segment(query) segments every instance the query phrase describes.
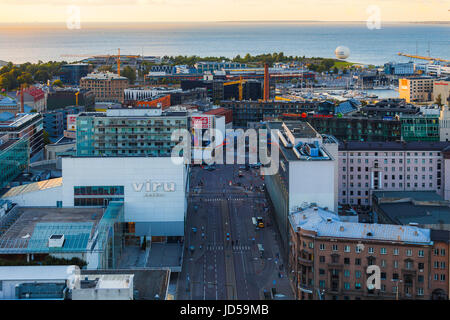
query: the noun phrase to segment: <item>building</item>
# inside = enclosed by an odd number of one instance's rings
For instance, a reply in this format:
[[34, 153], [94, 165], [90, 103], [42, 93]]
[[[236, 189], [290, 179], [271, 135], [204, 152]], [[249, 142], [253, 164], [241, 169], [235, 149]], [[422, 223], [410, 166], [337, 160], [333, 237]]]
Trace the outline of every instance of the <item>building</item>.
[[386, 75], [401, 75], [399, 76], [413, 75], [415, 72], [415, 66], [413, 62], [403, 63], [397, 63], [391, 62], [384, 65], [384, 71]]
[[51, 141], [55, 141], [60, 139], [64, 135], [64, 131], [68, 130], [68, 115], [76, 115], [85, 110], [84, 106], [70, 106], [62, 109], [58, 109], [43, 113], [44, 121], [43, 120], [44, 125], [44, 129], [48, 134]]
[[265, 176], [265, 183], [275, 217], [274, 218], [279, 229], [282, 241], [284, 252], [287, 253], [289, 232], [288, 221], [289, 214], [305, 203], [314, 203], [338, 211], [338, 176], [338, 143], [333, 137], [319, 135], [307, 122], [267, 122], [267, 130], [277, 130], [279, 141], [279, 168], [277, 174]]
[[211, 72], [216, 70], [231, 69], [243, 69], [248, 68], [246, 64], [231, 62], [199, 62], [194, 65], [194, 66], [198, 73], [200, 73]]
[[439, 80], [435, 80], [433, 84], [433, 102], [436, 102], [439, 98], [441, 103], [443, 105], [449, 106], [450, 104], [450, 77], [448, 78]]
[[[2, 197], [17, 204], [12, 210], [0, 220], [0, 259], [20, 263], [39, 263], [43, 261], [55, 260], [58, 262], [63, 259], [72, 263], [76, 260], [83, 264], [89, 269], [103, 269], [116, 268], [123, 249], [124, 217], [123, 202], [111, 202], [105, 207], [74, 208], [73, 204], [68, 208], [61, 208], [62, 201], [58, 196], [62, 191], [61, 178], [12, 188]], [[19, 202], [26, 205], [22, 207]], [[38, 207], [32, 205], [37, 203]]]
[[86, 90], [74, 88], [58, 88], [48, 93], [47, 100], [47, 111], [57, 110], [65, 107], [77, 105], [77, 95], [78, 97], [78, 106], [84, 106], [87, 111], [93, 111], [95, 104], [95, 96], [93, 91]]
[[134, 300], [134, 275], [130, 274], [104, 274], [100, 275], [94, 274], [96, 275], [88, 275], [80, 276], [75, 283], [71, 291], [71, 300]]
[[417, 114], [413, 115], [403, 115], [399, 117], [401, 122], [402, 141], [440, 141], [440, 127], [439, 114]]
[[65, 84], [72, 85], [78, 85], [80, 82], [81, 78], [86, 77], [89, 72], [91, 68], [89, 64], [83, 63], [78, 63], [74, 64], [69, 64], [61, 66], [61, 72], [60, 77], [61, 81]]
[[444, 230], [431, 230], [431, 239], [433, 242], [433, 247], [431, 259], [431, 272], [430, 272], [432, 296], [432, 300], [448, 300], [449, 298], [450, 283], [449, 279], [450, 275], [449, 257], [450, 249], [450, 231]]
[[95, 101], [100, 102], [104, 101], [111, 102], [117, 102], [124, 103], [124, 90], [129, 87], [129, 83], [128, 78], [120, 76], [116, 74], [109, 72], [104, 73], [93, 73], [89, 74], [85, 77], [81, 78], [80, 83], [80, 88], [94, 92], [95, 97]]
[[18, 140], [16, 139], [11, 140], [9, 139], [1, 140], [0, 147], [0, 189], [5, 187], [18, 176], [28, 167], [30, 154], [29, 147], [29, 139], [23, 138]]
[[382, 118], [388, 120], [393, 120], [396, 116], [411, 115], [415, 115], [419, 113], [420, 109], [413, 105], [408, 104], [402, 99], [387, 99], [376, 103], [367, 105], [361, 108], [361, 114], [368, 117], [377, 117]]
[[221, 101], [220, 103], [221, 107], [231, 109], [233, 113], [233, 122], [236, 127], [247, 127], [250, 122], [259, 122], [272, 119], [281, 119], [284, 114], [295, 114], [300, 115], [307, 112], [314, 111], [317, 107], [318, 103], [310, 102], [297, 102], [275, 101]]
[[10, 117], [14, 116], [18, 113], [20, 112], [18, 105], [16, 100], [8, 96], [0, 96], [0, 119], [4, 119], [6, 117], [4, 116]]
[[339, 144], [339, 203], [361, 206], [371, 206], [372, 193], [377, 190], [390, 191], [433, 191], [448, 200], [450, 195], [446, 195], [448, 189], [447, 182], [448, 161], [446, 158], [445, 153], [450, 144], [445, 142], [359, 142], [355, 141]]
[[188, 129], [188, 118], [186, 112], [164, 112], [160, 109], [135, 108], [133, 109], [109, 109], [104, 113], [81, 113], [77, 118], [77, 156], [170, 156], [172, 149], [177, 143], [171, 140], [172, 132], [178, 129]]
[[29, 141], [30, 162], [33, 162], [42, 158], [44, 146], [43, 143], [43, 116], [38, 113], [33, 113], [31, 114], [20, 114], [6, 121], [0, 121], [0, 134], [8, 134], [10, 139], [15, 140], [20, 140], [24, 138], [28, 139]]
[[62, 300], [66, 298], [66, 288], [71, 285], [76, 276], [79, 271], [76, 266], [0, 266], [0, 283], [2, 283], [2, 290], [0, 290], [0, 300], [41, 300], [45, 299], [52, 300]]
[[376, 214], [378, 223], [382, 223], [404, 225], [414, 225], [435, 230], [446, 230], [450, 231], [450, 202], [445, 200], [433, 191], [375, 191], [373, 194], [373, 209]]
[[405, 78], [399, 79], [399, 99], [405, 99], [406, 103], [417, 102], [427, 102], [432, 100], [432, 95], [434, 83], [434, 79], [430, 77], [411, 77], [409, 78]]
[[223, 116], [225, 117], [225, 127], [228, 129], [232, 129], [233, 127], [233, 115], [231, 110], [223, 108], [215, 108], [207, 111], [203, 112], [203, 114], [208, 115], [212, 115], [220, 117]]
[[[289, 234], [290, 240], [289, 271], [292, 283], [295, 288], [296, 298], [302, 300], [359, 300], [402, 299], [429, 300], [433, 296], [430, 287], [430, 259], [433, 243], [430, 237], [430, 230], [411, 226], [404, 226], [381, 224], [370, 224], [347, 222], [341, 221], [338, 215], [326, 209], [314, 206], [307, 206], [289, 215]], [[378, 266], [380, 270], [380, 288], [370, 287], [366, 284], [372, 272], [367, 272], [369, 266]]]
[[[45, 92], [41, 89], [37, 87], [33, 86], [32, 86], [25, 88], [23, 92], [24, 96], [24, 104], [28, 105], [32, 110], [36, 110], [38, 112], [44, 112], [46, 109], [47, 96]], [[16, 99], [20, 101], [20, 92], [18, 91], [16, 95]]]

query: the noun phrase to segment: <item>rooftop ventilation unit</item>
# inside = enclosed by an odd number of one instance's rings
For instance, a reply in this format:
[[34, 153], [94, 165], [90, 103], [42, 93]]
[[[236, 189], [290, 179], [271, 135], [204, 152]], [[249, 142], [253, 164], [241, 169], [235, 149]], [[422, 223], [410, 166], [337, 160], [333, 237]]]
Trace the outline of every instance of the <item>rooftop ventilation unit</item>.
[[64, 241], [65, 240], [64, 235], [58, 234], [54, 234], [49, 237], [48, 243], [48, 247], [51, 248], [59, 248], [63, 247]]

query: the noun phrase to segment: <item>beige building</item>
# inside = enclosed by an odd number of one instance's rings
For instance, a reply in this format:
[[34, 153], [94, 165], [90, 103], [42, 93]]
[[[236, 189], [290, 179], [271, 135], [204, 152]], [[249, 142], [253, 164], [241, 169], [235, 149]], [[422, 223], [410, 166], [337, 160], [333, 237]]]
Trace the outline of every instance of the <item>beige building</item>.
[[440, 80], [435, 80], [433, 86], [433, 101], [435, 102], [439, 95], [441, 99], [441, 103], [444, 105], [449, 106], [450, 98], [450, 76], [449, 78]]
[[434, 83], [434, 79], [427, 77], [413, 77], [407, 78], [399, 79], [399, 98], [404, 99], [409, 103], [414, 102], [426, 102], [431, 101], [432, 97], [433, 87]]
[[94, 93], [96, 102], [117, 102], [124, 103], [124, 90], [128, 87], [129, 83], [128, 78], [119, 76], [116, 74], [108, 72], [104, 73], [93, 73], [89, 74], [85, 77], [81, 78], [80, 83], [80, 88], [90, 90]]

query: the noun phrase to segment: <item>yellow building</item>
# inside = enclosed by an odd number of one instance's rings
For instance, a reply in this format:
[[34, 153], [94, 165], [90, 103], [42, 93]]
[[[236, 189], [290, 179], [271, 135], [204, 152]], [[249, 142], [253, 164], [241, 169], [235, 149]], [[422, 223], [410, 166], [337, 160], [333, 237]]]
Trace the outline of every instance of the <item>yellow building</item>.
[[399, 98], [404, 99], [409, 103], [414, 102], [426, 102], [431, 101], [432, 97], [433, 88], [434, 80], [428, 77], [414, 77], [412, 78], [407, 78], [399, 79]]

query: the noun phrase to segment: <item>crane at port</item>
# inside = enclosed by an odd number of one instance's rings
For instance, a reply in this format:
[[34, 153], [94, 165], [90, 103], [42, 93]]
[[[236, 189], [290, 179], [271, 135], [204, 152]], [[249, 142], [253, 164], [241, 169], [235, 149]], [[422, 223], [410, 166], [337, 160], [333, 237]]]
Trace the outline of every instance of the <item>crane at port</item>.
[[247, 80], [244, 80], [241, 76], [239, 80], [234, 81], [226, 82], [222, 85], [226, 86], [238, 84], [239, 86], [239, 101], [242, 101], [243, 99], [243, 84], [247, 82]]
[[436, 61], [448, 63], [450, 62], [450, 60], [443, 59], [430, 57], [425, 56], [413, 55], [399, 52], [398, 55], [401, 56], [409, 57], [409, 58], [425, 60], [432, 61]]

